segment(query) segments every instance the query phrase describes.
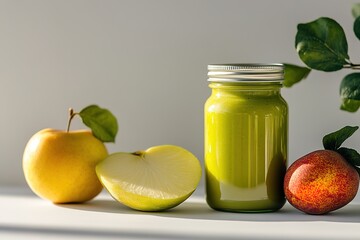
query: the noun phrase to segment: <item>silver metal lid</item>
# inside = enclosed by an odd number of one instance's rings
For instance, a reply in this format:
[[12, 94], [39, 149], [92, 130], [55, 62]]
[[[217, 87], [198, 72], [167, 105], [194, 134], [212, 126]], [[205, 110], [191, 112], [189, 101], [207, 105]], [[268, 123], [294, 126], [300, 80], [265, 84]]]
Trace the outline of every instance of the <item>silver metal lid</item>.
[[284, 65], [276, 63], [274, 64], [216, 64], [208, 65], [208, 81], [213, 82], [282, 82], [284, 77]]

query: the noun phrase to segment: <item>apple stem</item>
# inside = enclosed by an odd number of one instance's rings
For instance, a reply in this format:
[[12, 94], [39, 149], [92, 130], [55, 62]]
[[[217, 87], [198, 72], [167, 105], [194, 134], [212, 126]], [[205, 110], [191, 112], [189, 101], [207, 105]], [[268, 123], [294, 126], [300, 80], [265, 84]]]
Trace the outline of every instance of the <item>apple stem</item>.
[[145, 152], [141, 150], [134, 152], [131, 154], [142, 157], [142, 159], [145, 154]]
[[75, 112], [73, 112], [75, 111], [71, 108], [69, 108], [69, 116], [67, 126], [67, 132], [69, 132], [72, 119], [75, 118], [73, 117], [79, 113]]

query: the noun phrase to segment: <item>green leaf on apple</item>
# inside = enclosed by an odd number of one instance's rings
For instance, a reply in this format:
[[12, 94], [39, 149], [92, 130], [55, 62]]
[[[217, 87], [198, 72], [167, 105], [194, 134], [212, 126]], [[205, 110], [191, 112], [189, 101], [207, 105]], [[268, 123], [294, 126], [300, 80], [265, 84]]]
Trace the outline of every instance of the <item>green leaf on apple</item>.
[[349, 160], [354, 166], [360, 167], [360, 155], [356, 150], [348, 148], [342, 147], [338, 149], [337, 152], [341, 154], [344, 158]]
[[96, 105], [90, 105], [79, 112], [79, 114], [82, 119], [83, 123], [91, 129], [94, 136], [103, 142], [115, 142], [115, 138], [118, 131], [118, 125], [116, 117], [108, 110], [100, 107]]
[[359, 175], [360, 175], [360, 155], [356, 150], [342, 147], [343, 148], [340, 148], [336, 151], [339, 153], [355, 168]]
[[360, 155], [356, 150], [344, 147], [340, 147], [344, 141], [350, 137], [359, 127], [358, 126], [350, 127], [352, 126], [347, 126], [337, 131], [324, 136], [323, 141], [324, 148], [328, 150], [332, 150], [337, 152], [346, 159], [348, 163], [352, 165], [360, 175]]
[[359, 127], [357, 126], [351, 127], [353, 126], [346, 126], [341, 129], [332, 133], [326, 135], [323, 139], [323, 145], [325, 149], [337, 151], [345, 140], [349, 138]]

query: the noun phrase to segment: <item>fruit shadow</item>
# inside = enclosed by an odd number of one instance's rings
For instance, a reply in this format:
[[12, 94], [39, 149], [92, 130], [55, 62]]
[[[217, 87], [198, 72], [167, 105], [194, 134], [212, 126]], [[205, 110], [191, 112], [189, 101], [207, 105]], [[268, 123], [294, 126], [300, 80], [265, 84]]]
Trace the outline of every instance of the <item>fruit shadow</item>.
[[289, 222], [322, 221], [327, 222], [360, 223], [360, 204], [351, 204], [325, 215], [309, 215], [297, 210], [287, 203], [281, 210], [269, 213], [236, 213], [215, 211], [208, 206], [204, 200], [195, 199], [196, 201], [190, 199], [170, 210], [159, 212], [144, 212], [131, 209], [112, 199], [94, 199], [94, 200], [81, 204], [56, 204], [60, 207], [69, 208], [84, 211], [88, 211], [118, 214], [127, 214], [143, 216], [154, 216], [167, 218], [190, 219], [204, 220], [223, 221], [235, 221], [258, 222]]

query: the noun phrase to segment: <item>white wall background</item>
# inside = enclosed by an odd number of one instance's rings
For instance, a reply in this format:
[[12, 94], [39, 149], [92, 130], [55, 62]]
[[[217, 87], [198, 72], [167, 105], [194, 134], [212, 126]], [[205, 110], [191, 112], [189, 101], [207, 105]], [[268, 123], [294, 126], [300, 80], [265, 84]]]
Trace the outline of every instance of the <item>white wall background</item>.
[[[108, 108], [118, 117], [120, 128], [116, 143], [108, 145], [110, 151], [132, 151], [160, 144], [171, 144], [182, 145], [203, 160], [203, 105], [210, 92], [206, 83], [207, 63], [270, 62], [289, 62], [302, 65], [293, 46], [297, 24], [314, 20], [322, 15], [336, 19], [344, 28], [348, 38], [350, 55], [353, 62], [359, 63], [360, 43], [352, 32], [353, 18], [349, 9], [357, 1], [331, 0], [271, 0], [218, 1], [192, 0], [175, 1], [169, 0], [118, 1], [112, 0], [30, 0], [0, 0], [0, 7], [0, 157], [0, 185], [25, 185], [22, 169], [22, 155], [26, 142], [36, 132], [46, 127], [65, 129], [68, 108], [73, 107], [78, 110], [92, 103]], [[352, 114], [339, 110], [339, 83], [348, 70], [334, 73], [313, 72], [307, 80], [289, 89], [284, 89], [283, 94], [289, 103], [290, 115], [289, 164], [302, 155], [320, 148], [322, 136], [345, 125], [360, 125], [359, 113]], [[347, 144], [360, 150], [360, 132], [357, 132]], [[80, 120], [75, 120], [72, 129], [84, 127]]]

